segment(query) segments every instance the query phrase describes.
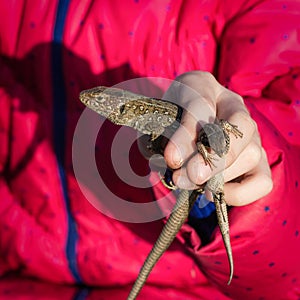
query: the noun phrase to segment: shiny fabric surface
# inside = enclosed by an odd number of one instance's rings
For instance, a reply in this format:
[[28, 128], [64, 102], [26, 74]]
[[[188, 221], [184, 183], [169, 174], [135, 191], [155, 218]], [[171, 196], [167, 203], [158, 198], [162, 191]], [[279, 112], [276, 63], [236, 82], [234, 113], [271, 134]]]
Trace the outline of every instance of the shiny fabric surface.
[[[300, 1], [265, 1], [261, 0], [243, 1], [182, 1], [176, 0], [148, 1], [115, 1], [22, 0], [18, 1], [2, 1], [0, 5], [0, 264], [0, 299], [28, 299], [28, 280], [20, 278], [33, 277], [57, 285], [51, 292], [62, 297], [75, 299], [73, 288], [55, 284], [83, 284], [92, 287], [110, 289], [102, 293], [89, 289], [83, 291], [82, 299], [123, 299], [163, 226], [163, 221], [138, 224], [121, 222], [102, 214], [90, 204], [80, 190], [73, 171], [72, 160], [72, 144], [75, 127], [84, 108], [78, 100], [79, 91], [98, 85], [112, 85], [132, 78], [146, 76], [173, 78], [182, 73], [191, 70], [205, 70], [213, 73], [222, 84], [243, 96], [252, 116], [256, 120], [272, 170], [274, 189], [269, 195], [250, 205], [232, 208], [229, 215], [235, 268], [235, 275], [231, 285], [227, 287], [228, 267], [226, 254], [219, 230], [215, 229], [211, 242], [204, 247], [194, 229], [185, 224], [172, 245], [153, 270], [146, 287], [141, 293], [142, 299], [300, 299], [300, 217], [300, 172], [300, 78], [299, 57]], [[135, 188], [123, 182], [115, 173], [109, 157], [113, 139], [119, 128], [106, 122], [99, 133], [95, 155], [98, 165], [102, 165], [101, 175], [116, 194], [131, 202], [150, 202], [168, 192], [159, 184], [151, 188]], [[138, 174], [148, 175], [148, 163], [138, 152], [137, 147], [133, 147], [131, 164]], [[47, 283], [37, 283], [30, 293], [40, 299], [44, 289]], [[17, 273], [18, 277], [6, 277], [10, 272]]]

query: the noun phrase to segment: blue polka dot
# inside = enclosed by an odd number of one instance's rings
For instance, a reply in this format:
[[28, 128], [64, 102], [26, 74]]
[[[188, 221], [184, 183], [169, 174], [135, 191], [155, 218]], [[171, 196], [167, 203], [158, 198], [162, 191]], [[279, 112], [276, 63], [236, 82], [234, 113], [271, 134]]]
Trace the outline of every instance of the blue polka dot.
[[297, 278], [293, 278], [292, 281], [292, 283], [296, 283], [297, 282]]
[[134, 0], [135, 3], [139, 3], [139, 0]]
[[255, 255], [259, 254], [259, 250], [255, 250], [255, 252], [254, 250], [252, 254]]
[[225, 77], [225, 82], [228, 83], [231, 81], [231, 77], [230, 76], [226, 76], [228, 77]]
[[285, 41], [286, 40], [289, 38], [289, 35], [287, 34], [283, 34], [282, 37]]
[[299, 230], [297, 230], [296, 229], [295, 234], [296, 237], [299, 236]]
[[293, 74], [292, 77], [293, 79], [297, 79], [298, 78], [298, 74]]
[[222, 265], [222, 262], [218, 261], [215, 261], [214, 264], [218, 265]]
[[248, 291], [252, 291], [254, 289], [251, 287], [247, 287], [246, 290]]
[[33, 22], [29, 22], [31, 23], [29, 25], [31, 29], [35, 28], [36, 26], [37, 25]]
[[80, 26], [82, 26], [84, 24], [84, 20], [81, 20], [80, 22]]
[[293, 136], [293, 132], [291, 130], [289, 133], [288, 131], [288, 136]]
[[226, 291], [222, 291], [222, 293], [223, 293], [230, 298], [232, 298], [230, 296], [232, 295], [230, 293]]
[[204, 16], [203, 17], [204, 22], [205, 21], [209, 21], [209, 17], [210, 16], [206, 15]]
[[300, 104], [300, 100], [298, 99], [296, 99], [295, 102], [298, 106]]
[[98, 25], [98, 29], [102, 29], [100, 30], [104, 29], [104, 24], [103, 23], [99, 23]]
[[134, 32], [133, 31], [129, 31], [128, 34], [129, 36], [133, 36], [134, 34]]
[[105, 60], [105, 55], [103, 54], [101, 54], [100, 57], [101, 60]]
[[264, 209], [266, 212], [270, 211], [270, 207], [269, 206], [265, 206]]
[[253, 44], [256, 42], [256, 38], [255, 37], [251, 37], [249, 40], [250, 43]]
[[286, 277], [287, 275], [287, 273], [285, 272], [281, 274], [281, 277]]
[[284, 226], [287, 224], [287, 220], [284, 220], [282, 223], [283, 227]]
[[136, 238], [133, 240], [133, 244], [137, 245], [140, 241], [138, 238]]
[[287, 9], [287, 5], [285, 4], [283, 4], [282, 7], [282, 9]]
[[274, 262], [270, 262], [269, 265], [269, 267], [272, 267], [276, 264]]
[[235, 239], [238, 239], [242, 236], [239, 235], [234, 236]]
[[69, 85], [72, 87], [75, 86], [75, 81], [70, 81]]
[[298, 181], [296, 179], [295, 183], [295, 187], [298, 188]]
[[170, 11], [171, 9], [171, 5], [169, 3], [166, 7], [166, 11]]

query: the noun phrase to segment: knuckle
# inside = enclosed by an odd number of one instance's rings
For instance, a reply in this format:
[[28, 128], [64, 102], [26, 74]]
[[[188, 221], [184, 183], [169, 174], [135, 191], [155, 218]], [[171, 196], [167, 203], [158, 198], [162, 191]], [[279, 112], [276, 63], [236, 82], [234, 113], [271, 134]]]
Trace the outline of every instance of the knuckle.
[[253, 167], [257, 165], [258, 165], [261, 160], [262, 156], [262, 148], [258, 145], [255, 143], [253, 142], [248, 145], [247, 150], [248, 154], [247, 152], [248, 159], [247, 159], [250, 165]]
[[205, 71], [201, 71], [196, 70], [192, 71], [189, 71], [179, 75], [179, 76], [176, 77], [175, 81], [180, 82], [186, 84], [192, 82], [195, 80], [199, 81], [199, 80], [207, 82], [217, 82], [216, 77], [215, 79], [214, 75], [209, 72]]
[[241, 110], [237, 111], [232, 114], [232, 118], [234, 119], [237, 124], [242, 124], [243, 128], [247, 128], [247, 131], [250, 136], [253, 136], [258, 130], [257, 124], [251, 117], [248, 112], [249, 111], [244, 110]]

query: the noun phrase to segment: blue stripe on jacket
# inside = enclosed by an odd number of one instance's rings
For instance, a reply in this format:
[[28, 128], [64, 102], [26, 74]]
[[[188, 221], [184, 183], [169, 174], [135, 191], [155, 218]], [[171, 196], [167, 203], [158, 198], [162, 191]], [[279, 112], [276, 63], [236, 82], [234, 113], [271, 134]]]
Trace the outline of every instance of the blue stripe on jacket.
[[53, 38], [52, 52], [51, 57], [53, 92], [53, 122], [54, 142], [54, 146], [58, 164], [64, 199], [66, 205], [68, 225], [68, 230], [66, 244], [66, 254], [68, 261], [70, 270], [77, 283], [81, 283], [82, 281], [78, 269], [76, 253], [76, 246], [78, 239], [78, 234], [76, 224], [71, 212], [70, 201], [67, 189], [67, 181], [64, 167], [65, 165], [65, 144], [66, 124], [67, 110], [65, 85], [63, 73], [62, 54], [63, 56], [63, 44], [62, 44], [65, 22], [70, 0], [59, 0], [56, 17]]

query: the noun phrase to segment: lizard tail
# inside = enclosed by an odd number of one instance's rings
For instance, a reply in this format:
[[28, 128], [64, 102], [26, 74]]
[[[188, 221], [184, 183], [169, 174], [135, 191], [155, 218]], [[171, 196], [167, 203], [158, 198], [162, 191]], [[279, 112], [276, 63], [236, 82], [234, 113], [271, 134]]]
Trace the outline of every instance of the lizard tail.
[[228, 235], [224, 236], [223, 238], [227, 254], [230, 268], [230, 272], [229, 279], [227, 283], [229, 286], [231, 282], [233, 277], [234, 269], [233, 259], [231, 245], [229, 236], [229, 232]]
[[157, 240], [145, 261], [133, 286], [127, 300], [134, 300], [137, 296], [145, 283], [151, 271], [159, 259], [171, 244], [182, 225], [188, 216], [191, 207], [195, 201], [197, 197], [189, 197], [190, 194], [188, 190], [181, 190], [177, 201], [173, 211], [163, 229]]
[[229, 279], [227, 284], [230, 285], [231, 282], [233, 277], [234, 268], [232, 251], [230, 239], [229, 228], [229, 223], [228, 219], [227, 208], [223, 193], [219, 193], [217, 194], [213, 194], [214, 201], [216, 208], [217, 216], [220, 229], [222, 237], [227, 254], [229, 263], [230, 271]]

